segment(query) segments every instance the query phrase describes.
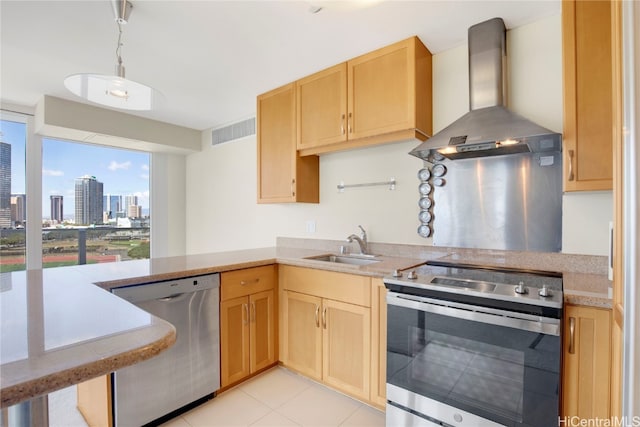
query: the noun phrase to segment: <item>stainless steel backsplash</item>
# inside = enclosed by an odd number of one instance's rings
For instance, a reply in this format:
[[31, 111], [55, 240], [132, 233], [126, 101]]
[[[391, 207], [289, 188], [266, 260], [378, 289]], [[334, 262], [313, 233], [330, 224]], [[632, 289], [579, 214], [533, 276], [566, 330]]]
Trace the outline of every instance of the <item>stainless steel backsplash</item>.
[[447, 169], [444, 185], [433, 189], [433, 243], [438, 246], [546, 252], [560, 252], [562, 247], [562, 164], [560, 151], [543, 153], [529, 153], [443, 162]]

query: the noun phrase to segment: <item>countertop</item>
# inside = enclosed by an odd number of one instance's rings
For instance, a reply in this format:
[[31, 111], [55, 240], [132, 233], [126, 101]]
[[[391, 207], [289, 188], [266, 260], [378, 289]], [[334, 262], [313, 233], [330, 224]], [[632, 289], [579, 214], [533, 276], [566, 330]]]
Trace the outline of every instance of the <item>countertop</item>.
[[608, 294], [611, 282], [601, 272], [600, 259], [595, 267], [591, 258], [558, 254], [503, 253], [456, 250], [437, 248], [427, 251], [402, 245], [371, 245], [382, 254], [376, 263], [360, 266], [324, 262], [306, 258], [333, 252], [333, 242], [306, 248], [295, 239], [288, 239], [284, 242], [293, 245], [275, 247], [102, 264], [97, 264], [1, 274], [0, 301], [2, 305], [0, 345], [0, 375], [2, 408], [128, 366], [156, 355], [175, 341], [175, 329], [168, 323], [145, 312], [108, 292], [112, 288], [253, 267], [276, 263], [377, 277], [388, 275], [395, 269], [406, 270], [419, 266], [429, 259], [440, 259], [488, 265], [548, 269], [564, 273], [564, 302], [611, 309], [611, 300]]
[[96, 377], [147, 359], [156, 355], [173, 344], [176, 338], [175, 328], [170, 324], [87, 282], [79, 267], [26, 271], [0, 274], [0, 392], [2, 408]]

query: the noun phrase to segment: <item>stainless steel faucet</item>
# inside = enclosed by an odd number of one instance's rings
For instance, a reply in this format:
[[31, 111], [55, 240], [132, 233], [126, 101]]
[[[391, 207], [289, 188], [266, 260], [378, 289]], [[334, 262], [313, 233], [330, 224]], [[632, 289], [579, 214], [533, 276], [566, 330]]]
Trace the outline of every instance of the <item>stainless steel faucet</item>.
[[367, 236], [366, 232], [362, 226], [358, 225], [361, 231], [360, 236], [358, 236], [354, 234], [349, 235], [346, 240], [346, 241], [350, 243], [354, 241], [355, 240], [359, 245], [360, 250], [360, 254], [364, 255], [368, 254], [367, 241]]

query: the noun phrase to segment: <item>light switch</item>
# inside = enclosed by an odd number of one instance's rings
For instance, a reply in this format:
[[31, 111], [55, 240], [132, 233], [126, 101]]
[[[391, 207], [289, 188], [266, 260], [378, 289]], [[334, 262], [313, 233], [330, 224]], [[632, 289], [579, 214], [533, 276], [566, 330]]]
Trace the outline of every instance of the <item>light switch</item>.
[[316, 231], [316, 224], [315, 220], [308, 220], [306, 223], [306, 229], [307, 233], [315, 233]]

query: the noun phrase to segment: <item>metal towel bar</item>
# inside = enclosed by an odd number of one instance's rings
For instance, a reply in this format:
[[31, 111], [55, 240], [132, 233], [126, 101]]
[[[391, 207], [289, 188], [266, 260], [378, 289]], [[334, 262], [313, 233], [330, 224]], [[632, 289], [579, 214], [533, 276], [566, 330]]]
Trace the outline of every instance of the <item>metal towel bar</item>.
[[337, 186], [338, 192], [343, 192], [347, 188], [363, 187], [378, 186], [389, 186], [389, 190], [395, 190], [396, 185], [396, 181], [394, 177], [391, 177], [389, 181], [383, 182], [364, 183], [356, 184], [346, 184], [341, 181]]

